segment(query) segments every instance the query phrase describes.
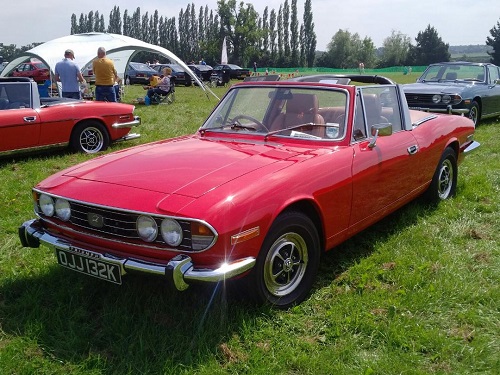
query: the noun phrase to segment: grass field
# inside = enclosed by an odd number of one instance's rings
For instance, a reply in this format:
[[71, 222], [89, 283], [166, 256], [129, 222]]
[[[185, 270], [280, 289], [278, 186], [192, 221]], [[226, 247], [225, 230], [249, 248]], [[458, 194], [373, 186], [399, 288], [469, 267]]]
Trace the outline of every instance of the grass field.
[[[171, 290], [162, 279], [131, 276], [119, 287], [65, 270], [57, 265], [54, 254], [47, 249], [21, 248], [16, 230], [23, 221], [33, 218], [30, 190], [33, 185], [56, 171], [93, 157], [64, 152], [0, 161], [0, 322], [0, 374], [364, 374], [500, 374], [500, 155], [497, 144], [500, 122], [495, 119], [483, 123], [475, 133], [481, 147], [460, 165], [457, 197], [433, 207], [418, 199], [325, 255], [311, 296], [300, 305], [286, 311], [248, 305], [243, 297], [229, 292], [225, 285], [192, 287], [182, 293]], [[217, 102], [195, 87], [178, 87], [174, 105], [138, 106], [137, 112], [143, 119], [140, 139], [112, 146], [108, 152], [155, 140], [194, 132]], [[144, 95], [142, 87], [134, 86], [126, 89], [125, 102]], [[391, 77], [401, 83], [414, 81], [417, 77], [397, 74]], [[216, 88], [216, 93], [221, 97], [225, 88]]]

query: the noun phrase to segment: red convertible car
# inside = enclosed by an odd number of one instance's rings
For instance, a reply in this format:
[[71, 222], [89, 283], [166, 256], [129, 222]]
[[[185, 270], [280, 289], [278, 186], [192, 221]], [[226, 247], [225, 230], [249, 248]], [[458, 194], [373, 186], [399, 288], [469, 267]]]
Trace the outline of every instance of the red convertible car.
[[137, 138], [140, 134], [130, 133], [131, 128], [140, 124], [140, 118], [134, 115], [134, 106], [120, 103], [95, 102], [62, 98], [40, 98], [37, 84], [29, 78], [0, 78], [0, 157], [16, 154], [44, 150], [49, 148], [70, 146], [73, 150], [88, 153], [95, 153], [106, 149], [111, 142]]
[[474, 126], [469, 118], [409, 110], [401, 87], [382, 77], [364, 76], [313, 76], [290, 81], [240, 83], [232, 86], [196, 134], [143, 145], [102, 156], [60, 172], [39, 183], [33, 190], [36, 219], [25, 222], [18, 230], [23, 246], [36, 247], [42, 244], [54, 250], [58, 264], [71, 270], [118, 284], [128, 272], [140, 272], [164, 276], [181, 291], [193, 283], [239, 279], [257, 301], [285, 308], [298, 303], [309, 295], [318, 270], [320, 255], [422, 194], [437, 201], [454, 196], [457, 184], [457, 166], [467, 153], [480, 145], [473, 140]]

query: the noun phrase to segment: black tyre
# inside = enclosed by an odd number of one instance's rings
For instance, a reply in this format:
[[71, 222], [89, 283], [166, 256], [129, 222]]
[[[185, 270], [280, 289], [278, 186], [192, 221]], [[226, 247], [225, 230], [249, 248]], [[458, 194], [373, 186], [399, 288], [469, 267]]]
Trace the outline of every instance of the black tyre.
[[73, 150], [77, 152], [82, 152], [91, 154], [106, 150], [109, 145], [109, 134], [103, 125], [96, 121], [86, 121], [79, 124], [74, 128], [71, 136], [70, 145]]
[[287, 308], [300, 302], [309, 295], [318, 270], [320, 255], [320, 243], [317, 231], [312, 221], [302, 213], [292, 211], [282, 214], [276, 219], [264, 241], [252, 274], [252, 282], [250, 286], [257, 303], [269, 303], [280, 308]]
[[438, 202], [454, 196], [456, 192], [458, 167], [457, 169], [457, 160], [455, 152], [452, 148], [448, 147], [443, 153], [435, 172], [431, 183], [426, 193], [428, 199], [433, 202]]
[[469, 117], [472, 121], [473, 120], [475, 126], [477, 126], [480, 120], [480, 116], [481, 116], [479, 104], [475, 101], [474, 100], [471, 104], [469, 113]]

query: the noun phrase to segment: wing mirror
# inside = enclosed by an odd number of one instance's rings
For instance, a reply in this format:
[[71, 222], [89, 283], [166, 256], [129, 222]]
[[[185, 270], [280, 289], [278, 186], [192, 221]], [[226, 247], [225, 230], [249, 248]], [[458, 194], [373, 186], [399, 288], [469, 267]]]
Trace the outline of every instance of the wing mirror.
[[383, 123], [379, 124], [376, 124], [371, 126], [371, 134], [373, 138], [371, 140], [368, 146], [370, 148], [374, 148], [376, 145], [376, 141], [379, 136], [388, 136], [392, 134], [392, 124], [390, 123]]

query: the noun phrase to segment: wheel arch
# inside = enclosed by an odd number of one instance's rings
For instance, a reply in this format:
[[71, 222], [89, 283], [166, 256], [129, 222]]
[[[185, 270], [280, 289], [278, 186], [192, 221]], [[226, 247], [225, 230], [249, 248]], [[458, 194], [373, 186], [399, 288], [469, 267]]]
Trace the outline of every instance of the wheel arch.
[[472, 103], [475, 102], [478, 104], [479, 108], [479, 110], [477, 122], [479, 123], [480, 119], [481, 121], [483, 111], [482, 108], [482, 98], [480, 96], [476, 96], [472, 99], [471, 104], [472, 107]]
[[85, 118], [78, 121], [74, 124], [71, 130], [71, 135], [69, 136], [72, 136], [78, 127], [82, 124], [84, 124], [88, 122], [93, 122], [97, 123], [103, 127], [107, 134], [110, 140], [111, 140], [111, 135], [105, 123], [102, 119], [93, 117], [91, 118]]
[[290, 204], [279, 213], [276, 217], [286, 212], [296, 211], [302, 213], [311, 219], [316, 228], [318, 232], [318, 236], [320, 241], [320, 249], [322, 253], [325, 251], [325, 237], [324, 222], [321, 214], [319, 208], [315, 202], [309, 199], [304, 199], [297, 201]]
[[451, 148], [455, 153], [455, 155], [458, 159], [459, 151], [459, 146], [460, 148], [459, 141], [456, 139], [453, 140], [449, 142], [444, 148], [441, 153], [442, 154], [446, 148]]

